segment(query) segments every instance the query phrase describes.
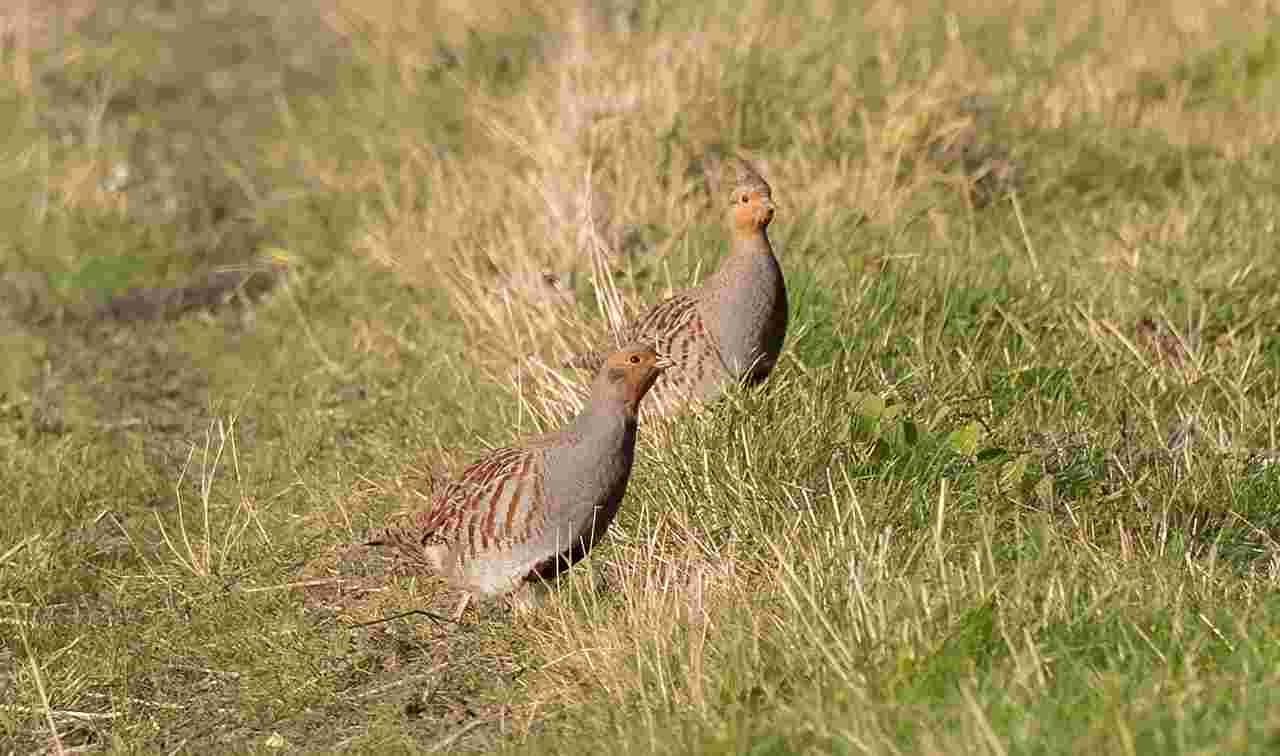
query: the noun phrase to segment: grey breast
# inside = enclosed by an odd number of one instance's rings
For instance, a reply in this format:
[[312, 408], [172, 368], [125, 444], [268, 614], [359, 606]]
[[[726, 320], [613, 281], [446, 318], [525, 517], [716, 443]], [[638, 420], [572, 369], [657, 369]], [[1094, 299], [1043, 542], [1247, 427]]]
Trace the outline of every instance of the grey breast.
[[780, 351], [786, 325], [786, 296], [781, 270], [775, 258], [771, 254], [758, 256], [743, 285], [721, 293], [719, 304], [719, 337], [722, 360], [735, 379], [739, 379], [749, 370], [759, 370], [761, 366], [770, 367]]
[[579, 541], [586, 540], [584, 551], [603, 533], [615, 515], [623, 496], [633, 461], [636, 425], [619, 412], [582, 418], [580, 440], [575, 444], [546, 450], [546, 492], [548, 501], [547, 544], [562, 551], [579, 546]]

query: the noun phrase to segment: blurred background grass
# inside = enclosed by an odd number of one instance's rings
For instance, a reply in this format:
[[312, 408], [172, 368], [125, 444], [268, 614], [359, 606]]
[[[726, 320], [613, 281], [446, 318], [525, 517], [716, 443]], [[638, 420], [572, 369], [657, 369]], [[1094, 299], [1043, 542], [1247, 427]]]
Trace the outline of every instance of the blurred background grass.
[[[1275, 742], [1277, 456], [1276, 15], [1271, 3], [812, 2], [437, 2], [349, 0], [280, 3], [28, 2], [3, 10], [0, 90], [0, 570], [0, 737], [21, 750], [75, 746], [110, 751], [481, 749], [658, 752], [1268, 752]], [[421, 616], [361, 629], [350, 624], [424, 604], [430, 581], [344, 572], [342, 548], [390, 511], [417, 504], [438, 478], [482, 448], [558, 421], [577, 406], [581, 379], [549, 366], [605, 334], [604, 292], [615, 285], [633, 310], [707, 274], [722, 253], [720, 162], [735, 152], [757, 161], [781, 205], [773, 231], [791, 290], [792, 325], [784, 361], [766, 391], [733, 396], [702, 417], [645, 426], [635, 480], [612, 538], [545, 611], [521, 623], [485, 614], [464, 628], [438, 628]]]

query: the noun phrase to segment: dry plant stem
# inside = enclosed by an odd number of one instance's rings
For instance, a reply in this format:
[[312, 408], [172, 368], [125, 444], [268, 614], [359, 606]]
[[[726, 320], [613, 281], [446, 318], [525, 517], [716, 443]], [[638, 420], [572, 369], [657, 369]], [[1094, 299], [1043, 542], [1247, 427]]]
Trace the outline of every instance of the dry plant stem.
[[368, 699], [394, 689], [436, 676], [448, 666], [448, 662], [439, 664], [424, 672], [415, 674], [374, 688], [360, 693], [355, 698], [359, 700]]
[[[199, 487], [200, 509], [199, 534], [194, 536], [188, 525], [183, 486], [198, 448], [191, 446], [174, 488], [178, 523], [178, 538], [173, 537], [158, 513], [153, 513], [163, 540], [170, 553], [181, 566], [192, 574], [203, 578], [226, 572], [229, 559], [241, 542], [249, 526], [256, 523], [265, 543], [270, 543], [250, 497], [244, 495], [237, 447], [235, 438], [237, 417], [233, 415], [225, 422], [220, 418], [211, 419], [206, 429], [202, 448]], [[240, 493], [238, 504], [228, 515], [219, 535], [214, 532], [219, 526], [212, 511], [214, 485], [228, 449]], [[217, 439], [216, 448], [214, 442], [215, 432]]]
[[8, 561], [19, 553], [30, 544], [38, 540], [41, 536], [33, 534], [23, 538], [20, 542], [10, 548], [0, 555], [0, 567], [3, 567]]
[[325, 585], [339, 585], [349, 582], [342, 578], [322, 578], [285, 583], [276, 585], [266, 586], [240, 587], [238, 590], [243, 593], [254, 593], [269, 592], [309, 587], [315, 587]]
[[47, 717], [56, 717], [81, 720], [109, 720], [117, 718], [122, 715], [115, 712], [102, 713], [98, 712], [86, 712], [58, 709], [51, 709], [43, 707], [35, 708], [17, 705], [0, 705], [4, 709], [26, 713], [36, 713], [43, 714]]
[[1017, 192], [1015, 191], [1010, 193], [1010, 199], [1015, 211], [1016, 216], [1022, 236], [1025, 250], [1032, 268], [1038, 276], [1040, 272], [1040, 266], [1039, 261], [1027, 230], [1026, 224]]
[[436, 752], [446, 748], [476, 728], [487, 723], [487, 721], [480, 719], [467, 723], [453, 732], [437, 741], [426, 749], [428, 753]]
[[424, 616], [437, 623], [448, 622], [459, 624], [458, 617], [446, 617], [430, 611], [416, 609], [412, 609], [397, 613], [393, 615], [373, 620], [351, 624], [350, 626], [356, 628], [364, 627], [382, 624], [411, 616]]
[[29, 667], [33, 678], [49, 730], [54, 752], [60, 756], [65, 752], [54, 718], [54, 712], [52, 708], [45, 688], [42, 674], [29, 640], [25, 625], [19, 620], [19, 631], [23, 646], [28, 658]]

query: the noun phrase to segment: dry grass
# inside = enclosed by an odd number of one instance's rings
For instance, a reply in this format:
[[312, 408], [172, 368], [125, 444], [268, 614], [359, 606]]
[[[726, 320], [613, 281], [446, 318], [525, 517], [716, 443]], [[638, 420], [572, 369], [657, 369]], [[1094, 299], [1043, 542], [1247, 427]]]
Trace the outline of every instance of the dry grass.
[[[1266, 19], [1264, 4], [1209, 27], [1207, 10], [1194, 4], [1170, 3], [1135, 14], [1103, 4], [1070, 6], [1049, 14], [1027, 4], [948, 8], [940, 61], [921, 60], [911, 22], [923, 11], [902, 3], [877, 3], [861, 15], [862, 33], [834, 40], [812, 28], [818, 7], [778, 17], [763, 3], [746, 5], [731, 15], [715, 9], [689, 13], [703, 22], [687, 34], [620, 32], [605, 26], [589, 4], [547, 3], [538, 7], [547, 28], [541, 58], [514, 95], [477, 95], [469, 105], [485, 139], [484, 149], [456, 155], [423, 146], [411, 126], [399, 138], [408, 164], [395, 187], [345, 183], [342, 188], [405, 198], [363, 230], [357, 248], [411, 280], [449, 280], [459, 315], [478, 349], [503, 366], [542, 347], [566, 349], [564, 330], [582, 319], [571, 295], [574, 281], [589, 280], [600, 305], [584, 311], [609, 323], [618, 316], [616, 299], [596, 274], [602, 258], [613, 268], [656, 273], [652, 299], [691, 280], [670, 270], [672, 256], [688, 251], [690, 227], [716, 229], [718, 196], [707, 196], [705, 176], [726, 144], [759, 160], [784, 202], [778, 229], [791, 247], [809, 248], [812, 238], [792, 236], [801, 211], [810, 237], [854, 215], [888, 229], [899, 229], [935, 199], [929, 190], [950, 177], [918, 157], [928, 146], [974, 132], [985, 146], [1008, 139], [1010, 132], [1072, 128], [1152, 130], [1165, 134], [1171, 146], [1210, 145], [1227, 159], [1272, 140], [1271, 118], [1241, 119], [1237, 103], [1191, 110], [1178, 90], [1151, 104], [1134, 95], [1143, 78], [1205, 53]], [[1184, 245], [1195, 219], [1195, 204], [1160, 209], [1115, 225], [1113, 251], [1078, 250], [1072, 286], [1089, 287], [1121, 267], [1132, 276], [1182, 263], [1182, 255], [1143, 257], [1142, 248]], [[993, 75], [977, 43], [964, 40], [959, 22], [978, 28], [993, 17], [1006, 21], [1009, 52], [1050, 64], [1059, 51], [1099, 28], [1103, 44], [1075, 54], [1069, 68], [1030, 84]], [[831, 59], [867, 60], [876, 77], [871, 86], [839, 62], [829, 66], [835, 80], [815, 93], [805, 56], [768, 54], [769, 66], [755, 72], [751, 56], [817, 48]], [[972, 233], [973, 220], [926, 207], [939, 245]], [[744, 78], [774, 96], [773, 82], [796, 82], [795, 99], [734, 106]], [[639, 261], [622, 256], [624, 231], [648, 224], [672, 230], [666, 242], [642, 244]], [[476, 23], [471, 13], [442, 2], [422, 18], [446, 19], [445, 28]], [[448, 197], [424, 214], [413, 209], [424, 186]], [[785, 145], [782, 153], [753, 150], [752, 137]], [[857, 145], [857, 159], [830, 159], [831, 149]], [[1234, 134], [1200, 130], [1215, 117]], [[1032, 23], [1052, 29], [1048, 40], [1029, 35]], [[1014, 239], [1031, 260], [1036, 252], [1030, 239]], [[715, 255], [696, 252], [697, 264], [714, 265]], [[1005, 144], [1016, 153], [1034, 150], [1034, 144]], [[753, 109], [768, 121], [744, 125]], [[977, 97], [978, 111], [964, 102]]]
[[[1264, 752], [1280, 731], [1274, 707], [1280, 561], [1275, 510], [1280, 306], [1271, 155], [1280, 70], [1271, 4], [874, 2], [863, 4], [536, 2], [522, 4], [333, 0], [317, 16], [339, 62], [301, 68], [251, 58], [286, 85], [208, 116], [208, 134], [208, 164], [152, 193], [226, 211], [205, 219], [112, 187], [118, 165], [140, 172], [147, 139], [185, 144], [203, 134], [112, 103], [164, 88], [157, 72], [95, 36], [43, 48], [28, 14], [0, 56], [14, 103], [6, 174], [28, 186], [0, 205], [14, 235], [0, 246], [0, 273], [36, 269], [57, 298], [165, 279], [200, 260], [271, 255], [291, 261], [285, 286], [233, 318], [214, 311], [168, 323], [58, 330], [58, 317], [0, 332], [15, 361], [0, 374], [0, 609], [0, 732], [24, 748], [124, 750], [497, 750], [567, 753], [600, 742], [621, 753]], [[400, 613], [440, 603], [436, 582], [388, 571], [351, 546], [366, 528], [421, 499], [479, 446], [559, 424], [581, 405], [584, 377], [558, 366], [645, 306], [713, 271], [724, 247], [720, 161], [736, 152], [757, 163], [781, 205], [771, 233], [790, 284], [792, 324], [782, 362], [763, 391], [736, 392], [706, 411], [643, 426], [636, 474], [611, 538], [529, 617], [482, 613], [458, 627]], [[226, 139], [241, 110], [255, 114], [253, 138]], [[35, 114], [62, 110], [73, 126], [50, 128]]]

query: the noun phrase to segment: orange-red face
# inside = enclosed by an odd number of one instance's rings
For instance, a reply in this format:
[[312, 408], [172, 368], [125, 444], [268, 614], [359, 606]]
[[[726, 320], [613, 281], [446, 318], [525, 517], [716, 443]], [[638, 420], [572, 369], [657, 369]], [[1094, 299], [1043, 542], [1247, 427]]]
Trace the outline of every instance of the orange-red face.
[[652, 386], [661, 372], [671, 365], [671, 361], [658, 355], [651, 344], [637, 343], [625, 346], [608, 356], [605, 362], [604, 371], [609, 382], [620, 387], [624, 398], [633, 408]]
[[732, 199], [733, 207], [732, 212], [734, 228], [744, 231], [763, 229], [769, 225], [774, 215], [775, 207], [767, 187], [738, 187], [734, 192]]

